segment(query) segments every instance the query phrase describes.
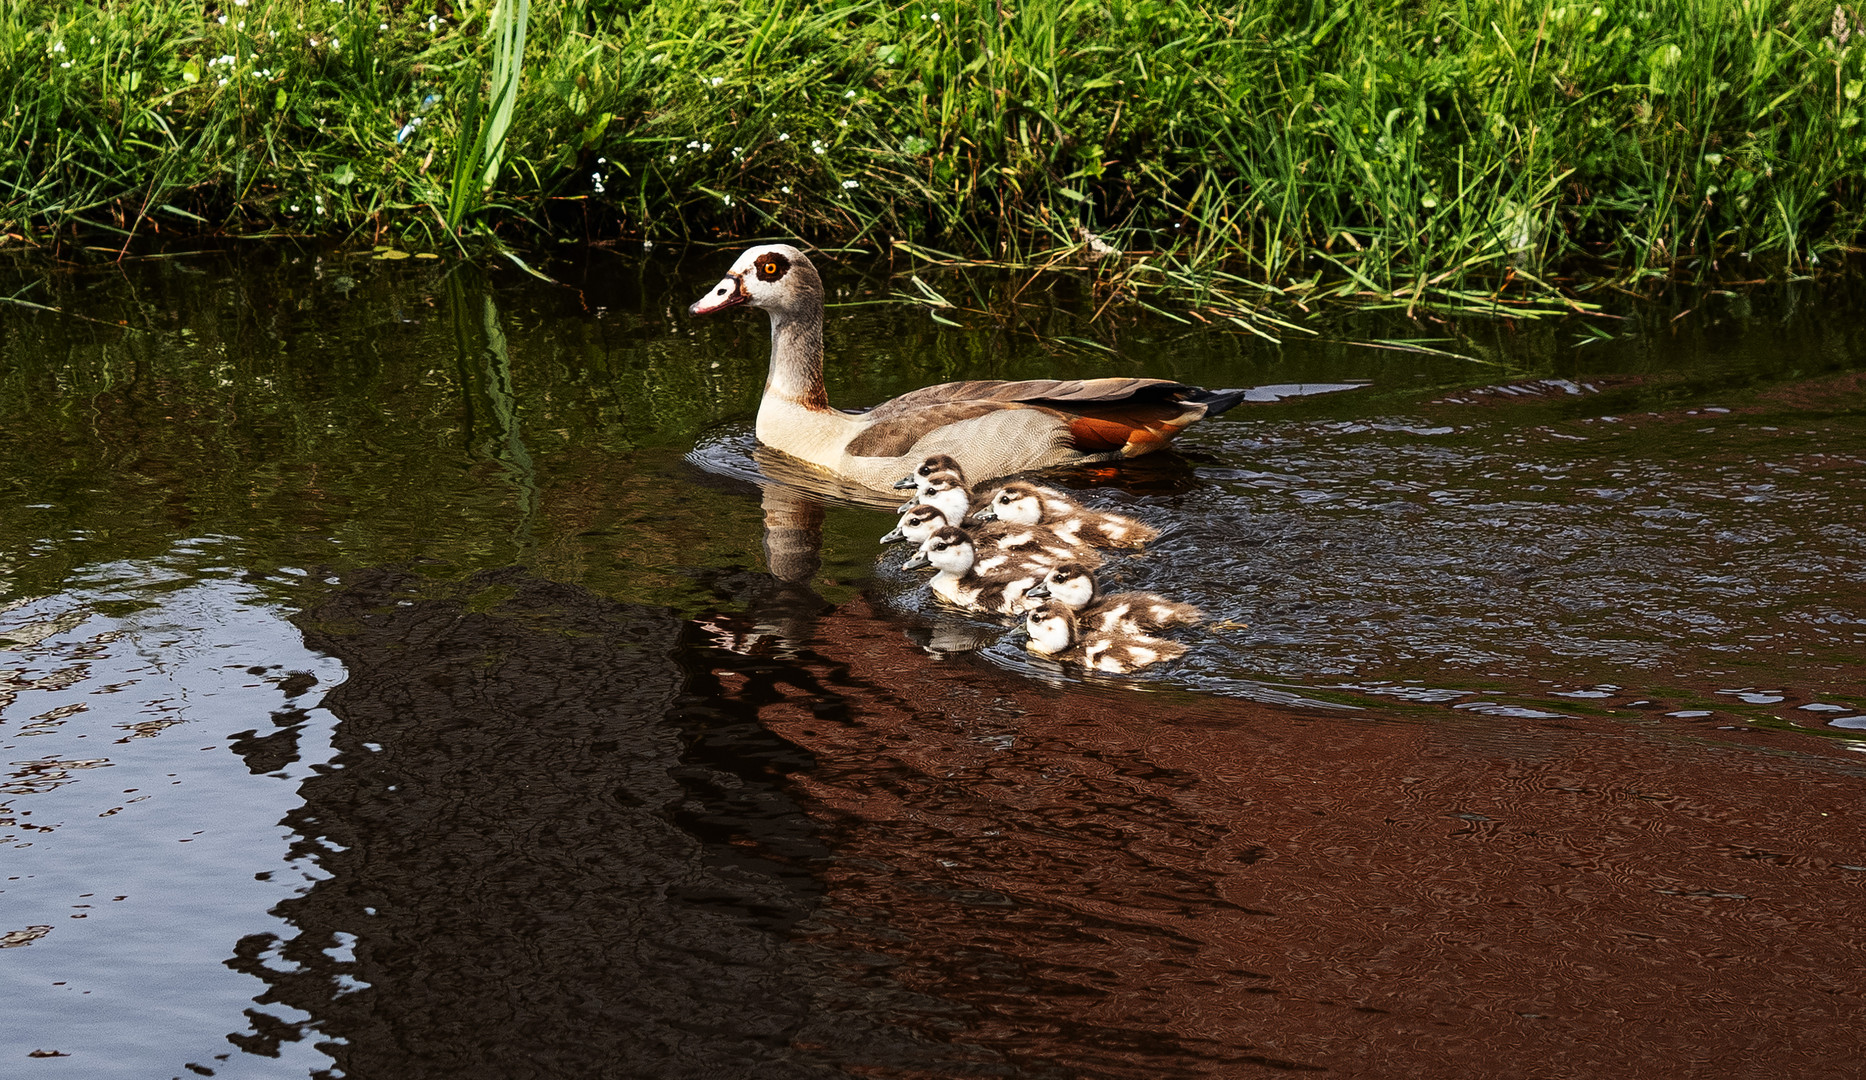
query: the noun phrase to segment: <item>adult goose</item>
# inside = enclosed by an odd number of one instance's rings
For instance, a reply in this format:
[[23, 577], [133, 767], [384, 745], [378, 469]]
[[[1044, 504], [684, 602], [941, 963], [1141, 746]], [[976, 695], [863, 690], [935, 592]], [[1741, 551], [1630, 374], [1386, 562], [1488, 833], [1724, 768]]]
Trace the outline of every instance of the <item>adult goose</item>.
[[742, 254], [718, 285], [689, 308], [693, 316], [747, 304], [767, 311], [772, 325], [772, 351], [766, 387], [755, 425], [759, 442], [839, 478], [882, 492], [934, 453], [951, 455], [974, 483], [1012, 473], [1054, 466], [1125, 459], [1159, 449], [1190, 423], [1233, 407], [1245, 395], [1243, 390], [1208, 390], [1171, 380], [1140, 378], [1005, 381], [977, 380], [946, 383], [913, 391], [860, 413], [831, 408], [823, 379], [823, 285], [811, 261], [795, 247], [780, 244], [755, 246]]

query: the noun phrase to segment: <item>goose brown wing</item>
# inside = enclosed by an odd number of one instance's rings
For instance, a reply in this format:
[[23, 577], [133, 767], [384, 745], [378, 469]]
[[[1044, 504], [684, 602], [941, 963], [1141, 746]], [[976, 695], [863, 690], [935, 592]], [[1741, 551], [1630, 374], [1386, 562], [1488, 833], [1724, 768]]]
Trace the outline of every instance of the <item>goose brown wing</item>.
[[865, 415], [866, 429], [849, 444], [848, 451], [855, 456], [896, 456], [908, 452], [924, 434], [941, 427], [1007, 409], [1038, 409], [1050, 414], [1067, 425], [1070, 445], [1082, 453], [1121, 452], [1128, 457], [1164, 446], [1182, 427], [1231, 403], [1216, 407], [1212, 392], [1171, 380], [1138, 378], [1102, 378], [1085, 380], [964, 381], [941, 384], [917, 390], [877, 406]]
[[1170, 380], [1147, 378], [1101, 378], [1084, 380], [970, 380], [939, 384], [912, 391], [875, 407], [867, 415], [878, 420], [908, 415], [929, 407], [970, 402], [1052, 406], [1063, 412], [1094, 404], [1181, 401], [1201, 392], [1199, 388]]

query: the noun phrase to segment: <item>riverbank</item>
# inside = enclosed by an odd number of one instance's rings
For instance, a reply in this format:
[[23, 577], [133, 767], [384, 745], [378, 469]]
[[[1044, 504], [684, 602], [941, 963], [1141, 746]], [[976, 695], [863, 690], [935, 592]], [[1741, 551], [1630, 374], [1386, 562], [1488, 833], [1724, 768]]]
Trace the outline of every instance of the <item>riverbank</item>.
[[172, 233], [339, 236], [433, 248], [487, 232], [511, 245], [558, 241], [722, 241], [770, 235], [1032, 266], [1093, 264], [1111, 299], [1170, 298], [1175, 309], [1250, 312], [1266, 297], [1346, 293], [1416, 306], [1478, 306], [1499, 295], [1574, 298], [1559, 274], [1620, 285], [1651, 277], [1733, 281], [1804, 274], [1856, 245], [1866, 213], [1863, 42], [1856, 13], [1824, 4], [1665, 0], [1636, 11], [1605, 5], [1433, 0], [1325, 6], [1297, 19], [1275, 3], [1029, 1], [1018, 5], [861, 2], [835, 6], [561, 3], [423, 7], [342, 0], [223, 5], [134, 0], [108, 5], [41, 1], [0, 11], [0, 230], [8, 244], [120, 248]]

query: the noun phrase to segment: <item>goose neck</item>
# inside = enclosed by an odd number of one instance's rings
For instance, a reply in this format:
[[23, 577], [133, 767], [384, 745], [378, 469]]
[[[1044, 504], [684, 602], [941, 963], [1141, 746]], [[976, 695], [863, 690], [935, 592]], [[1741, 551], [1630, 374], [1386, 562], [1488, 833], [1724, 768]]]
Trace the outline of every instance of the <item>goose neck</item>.
[[823, 344], [822, 311], [818, 308], [801, 312], [771, 310], [772, 350], [765, 394], [767, 398], [776, 397], [812, 409], [827, 410], [829, 406], [822, 374]]

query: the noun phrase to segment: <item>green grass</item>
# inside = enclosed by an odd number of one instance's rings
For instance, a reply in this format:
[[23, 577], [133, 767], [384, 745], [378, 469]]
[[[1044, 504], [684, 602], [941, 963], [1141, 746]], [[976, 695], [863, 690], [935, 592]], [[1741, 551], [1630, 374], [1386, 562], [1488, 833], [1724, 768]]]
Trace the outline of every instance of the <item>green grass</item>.
[[502, 12], [487, 2], [431, 7], [368, 0], [0, 2], [0, 230], [17, 242], [124, 248], [156, 232], [325, 233], [435, 247], [466, 231], [520, 243], [546, 238], [720, 241], [778, 235], [1042, 269], [1084, 266], [1084, 229], [1124, 253], [1094, 262], [1104, 297], [1263, 328], [1263, 301], [1329, 296], [1453, 310], [1516, 302], [1526, 314], [1573, 307], [1562, 274], [1625, 283], [1656, 276], [1732, 280], [1801, 273], [1854, 248], [1866, 213], [1865, 39], [1857, 12], [1799, 0], [1661, 0], [1579, 3], [1550, 0], [1238, 0], [1050, 0], [933, 2], [553, 2]]

